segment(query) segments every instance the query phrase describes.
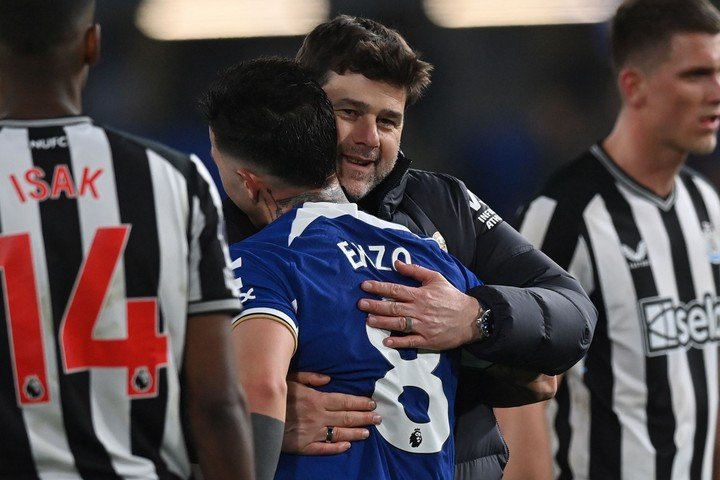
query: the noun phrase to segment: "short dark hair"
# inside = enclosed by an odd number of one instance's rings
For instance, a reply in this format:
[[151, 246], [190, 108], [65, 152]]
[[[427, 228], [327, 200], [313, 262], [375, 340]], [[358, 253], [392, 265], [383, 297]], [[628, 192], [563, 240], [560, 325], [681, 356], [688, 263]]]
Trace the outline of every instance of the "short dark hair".
[[433, 68], [431, 64], [420, 59], [420, 54], [411, 48], [398, 32], [370, 19], [341, 15], [332, 20], [319, 25], [306, 36], [296, 58], [314, 77], [321, 85], [326, 82], [330, 71], [342, 74], [348, 72], [359, 73], [372, 80], [384, 81], [393, 85], [405, 88], [408, 96], [408, 105], [412, 104], [420, 98], [431, 82], [430, 75]]
[[611, 48], [614, 67], [619, 71], [630, 61], [637, 62], [641, 64], [651, 62], [666, 53], [672, 36], [679, 33], [702, 33], [715, 34], [720, 33], [720, 13], [708, 0], [626, 0], [619, 7], [612, 21], [611, 32]]
[[12, 53], [20, 55], [41, 55], [49, 52], [52, 47], [72, 39], [77, 30], [77, 23], [88, 10], [95, 8], [95, 0], [0, 0], [0, 43], [7, 45]]
[[200, 100], [201, 110], [214, 135], [216, 146], [240, 161], [244, 161], [293, 186], [317, 188], [325, 186], [329, 177], [335, 173], [337, 152], [337, 135], [333, 107], [319, 84], [294, 60], [275, 57], [266, 57], [236, 64], [221, 73]]

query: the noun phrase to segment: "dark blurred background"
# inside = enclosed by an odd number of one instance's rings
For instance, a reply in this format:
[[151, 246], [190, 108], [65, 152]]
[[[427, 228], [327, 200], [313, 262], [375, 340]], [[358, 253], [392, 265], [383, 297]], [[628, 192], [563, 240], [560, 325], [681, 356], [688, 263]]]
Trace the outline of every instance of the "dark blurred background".
[[[341, 13], [369, 17], [396, 29], [435, 66], [433, 83], [426, 96], [408, 110], [401, 148], [417, 168], [446, 172], [457, 176], [508, 221], [556, 167], [570, 160], [610, 132], [618, 104], [607, 48], [608, 23], [451, 29], [437, 26], [429, 19], [420, 0], [329, 0], [329, 18]], [[213, 170], [206, 128], [196, 109], [196, 99], [220, 69], [238, 61], [264, 55], [294, 56], [303, 35], [206, 40], [161, 41], [149, 38], [136, 26], [136, 14], [142, 0], [98, 0], [98, 20], [102, 26], [102, 56], [99, 64], [92, 70], [85, 99], [85, 111], [99, 123], [106, 123], [130, 132], [159, 140], [183, 151], [196, 153]], [[691, 165], [710, 177], [717, 186], [720, 179], [717, 154], [689, 160]], [[212, 1], [194, 0], [213, 9]], [[549, 0], [534, 0], [539, 6]]]

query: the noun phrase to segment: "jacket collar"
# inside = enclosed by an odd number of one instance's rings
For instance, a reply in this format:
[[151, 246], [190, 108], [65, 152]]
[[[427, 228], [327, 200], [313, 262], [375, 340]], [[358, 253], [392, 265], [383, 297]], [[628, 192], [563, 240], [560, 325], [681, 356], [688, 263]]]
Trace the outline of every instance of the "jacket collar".
[[391, 218], [393, 214], [403, 199], [407, 181], [407, 174], [412, 161], [399, 152], [396, 162], [393, 168], [386, 178], [385, 178], [365, 196], [357, 202], [361, 209], [369, 213], [385, 219]]

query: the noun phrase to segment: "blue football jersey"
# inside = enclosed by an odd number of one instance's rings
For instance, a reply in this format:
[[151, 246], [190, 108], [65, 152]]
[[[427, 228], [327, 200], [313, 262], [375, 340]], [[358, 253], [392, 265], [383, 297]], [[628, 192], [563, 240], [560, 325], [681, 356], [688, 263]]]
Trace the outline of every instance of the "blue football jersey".
[[361, 479], [452, 479], [454, 471], [453, 408], [456, 393], [459, 356], [457, 351], [439, 353], [413, 349], [396, 350], [384, 346], [382, 342], [391, 332], [366, 326], [366, 314], [357, 308], [358, 299], [369, 296], [359, 288], [362, 281], [371, 279], [417, 286], [416, 282], [394, 272], [393, 263], [397, 259], [441, 272], [458, 290], [465, 291], [480, 284], [477, 278], [450, 255], [442, 251], [434, 240], [417, 237], [402, 226], [384, 221], [359, 211], [356, 204], [307, 203], [302, 207], [287, 213], [255, 235], [231, 247], [231, 255], [244, 309], [236, 322], [260, 314], [273, 317], [284, 324], [296, 338], [296, 349], [289, 370], [317, 372], [329, 375], [333, 380], [321, 390], [373, 397], [383, 421], [381, 425], [371, 428], [368, 440], [353, 443], [347, 452], [332, 456], [281, 455], [275, 479]]

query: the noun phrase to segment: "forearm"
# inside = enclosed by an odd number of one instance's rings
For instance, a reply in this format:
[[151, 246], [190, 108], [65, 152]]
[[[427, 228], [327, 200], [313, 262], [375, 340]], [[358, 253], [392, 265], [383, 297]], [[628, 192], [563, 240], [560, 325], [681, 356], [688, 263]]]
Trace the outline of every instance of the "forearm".
[[247, 396], [250, 414], [259, 414], [274, 418], [284, 422], [285, 420], [287, 397], [287, 384], [284, 378], [282, 379], [258, 378], [244, 378], [241, 371], [241, 384]]
[[192, 316], [188, 321], [184, 368], [189, 420], [201, 468], [205, 479], [254, 479], [253, 469], [251, 429], [243, 392], [237, 387], [228, 337], [230, 317], [224, 315]]
[[251, 414], [253, 434], [255, 444], [254, 457], [256, 469], [256, 480], [273, 480], [281, 449], [284, 427], [284, 422], [275, 418], [255, 413]]
[[493, 311], [494, 333], [491, 338], [469, 345], [469, 350], [482, 359], [495, 363], [541, 372], [550, 375], [562, 373], [583, 357], [589, 347], [597, 317], [597, 311], [577, 281], [539, 251], [533, 249], [516, 256], [507, 262], [507, 269], [520, 272], [540, 272], [525, 281], [525, 286], [507, 286], [520, 284], [511, 282], [504, 285], [489, 285], [478, 287], [468, 292]]
[[596, 309], [579, 283], [554, 261], [536, 248], [525, 238], [504, 221], [484, 233], [479, 225], [472, 269], [486, 285], [468, 292], [493, 311], [495, 333], [492, 338], [472, 345], [470, 350], [484, 360], [552, 375], [566, 370], [583, 357], [589, 347], [597, 317]]
[[245, 414], [242, 408], [241, 396], [235, 402], [210, 405], [200, 405], [190, 408], [190, 422], [197, 449], [198, 458], [205, 480], [222, 479], [255, 479], [253, 468], [252, 449], [252, 442], [249, 418]]
[[553, 479], [552, 468], [552, 456], [547, 421], [545, 417], [546, 402], [519, 408], [502, 408], [494, 410], [497, 420], [504, 437], [512, 453], [503, 476], [504, 480], [549, 480]]
[[238, 323], [233, 330], [233, 338], [239, 382], [246, 394], [252, 418], [252, 425], [255, 444], [255, 472], [258, 480], [271, 480], [274, 476], [281, 447], [286, 410], [287, 396], [287, 387], [286, 378], [288, 367], [294, 348], [294, 339], [285, 326], [277, 321], [267, 318], [259, 317]]
[[555, 395], [557, 384], [555, 377], [510, 367], [503, 366], [498, 364], [494, 364], [487, 368], [481, 369], [465, 367], [461, 370], [460, 381], [472, 397], [474, 403], [481, 403], [489, 406], [505, 408], [526, 405], [550, 399]]

